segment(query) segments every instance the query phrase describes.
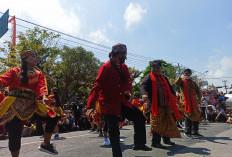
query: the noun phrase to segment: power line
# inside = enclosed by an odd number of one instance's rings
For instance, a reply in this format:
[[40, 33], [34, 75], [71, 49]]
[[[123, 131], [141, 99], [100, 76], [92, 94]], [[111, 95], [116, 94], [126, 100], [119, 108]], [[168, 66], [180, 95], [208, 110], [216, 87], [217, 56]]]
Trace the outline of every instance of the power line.
[[[22, 18], [15, 17], [18, 20], [25, 22], [29, 24], [34, 25], [38, 27], [40, 27], [47, 30], [58, 33], [58, 34], [62, 35], [75, 39], [85, 42], [89, 44], [90, 44], [104, 48], [104, 49], [108, 49], [108, 51], [104, 50], [91, 46], [85, 44], [79, 43], [77, 44], [82, 45], [88, 47], [90, 47], [94, 49], [97, 49], [101, 51], [108, 52], [111, 50], [111, 47], [101, 44], [94, 42], [78, 37], [76, 37], [72, 35], [55, 30], [38, 24], [31, 22], [27, 20], [21, 19]], [[128, 55], [130, 55], [130, 58], [134, 59], [135, 61], [142, 62], [147, 62], [151, 60], [155, 60], [154, 59], [153, 57], [149, 57], [136, 54], [129, 52], [128, 51]], [[17, 24], [17, 25], [28, 29], [32, 29], [31, 28]], [[176, 62], [165, 60], [172, 64], [174, 63], [179, 64]], [[13, 17], [14, 16], [8, 15], [11, 17]], [[1, 12], [0, 12], [1, 14], [5, 14]], [[68, 40], [70, 39], [66, 39], [64, 40]], [[73, 40], [72, 42], [74, 42]], [[70, 41], [71, 43], [71, 40]]]
[[[47, 27], [34, 23], [27, 20], [23, 20], [25, 19], [15, 17], [18, 20], [34, 25], [48, 30], [59, 33], [60, 34], [65, 35], [72, 38], [82, 41], [98, 46], [104, 48], [111, 50], [111, 47], [101, 44], [97, 43], [81, 38], [70, 35], [66, 33], [61, 32]], [[147, 60], [151, 61], [149, 60], [154, 60], [154, 58], [140, 55], [128, 52], [128, 54], [130, 54], [132, 56], [140, 58], [140, 59], [143, 58], [147, 61]], [[177, 62], [169, 61], [168, 62], [172, 63], [176, 63], [177, 65]], [[5, 14], [1, 12], [0, 12], [1, 14]], [[8, 15], [11, 17], [12, 17], [14, 16]], [[23, 27], [27, 28], [24, 26], [23, 26]]]
[[[60, 39], [65, 40], [69, 42], [76, 43], [77, 44], [91, 48], [105, 52], [109, 53], [109, 51], [101, 49], [91, 46], [81, 43], [77, 42], [67, 39], [60, 37], [59, 36]], [[135, 61], [142, 62], [142, 63], [147, 62], [147, 59], [146, 60], [144, 59], [139, 59], [142, 57], [144, 58], [149, 58], [144, 56], [138, 55], [138, 56], [142, 56], [139, 58], [135, 58], [136, 56], [135, 54], [129, 53], [127, 54], [129, 55], [133, 55], [129, 57], [135, 60]], [[27, 27], [19, 24], [15, 24], [17, 25], [24, 28], [28, 29], [32, 29], [33, 28]], [[103, 53], [105, 54], [107, 53]]]

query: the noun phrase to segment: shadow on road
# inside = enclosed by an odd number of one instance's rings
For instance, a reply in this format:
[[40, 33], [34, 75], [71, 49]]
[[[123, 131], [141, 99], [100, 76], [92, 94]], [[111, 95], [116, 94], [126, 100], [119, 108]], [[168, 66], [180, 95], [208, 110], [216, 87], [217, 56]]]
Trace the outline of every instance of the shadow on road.
[[227, 143], [219, 142], [215, 141], [218, 140], [228, 140], [226, 141], [232, 140], [230, 137], [204, 137], [200, 139], [205, 140], [206, 140], [210, 142], [222, 144], [226, 144]]
[[1, 147], [0, 145], [0, 149], [6, 148], [8, 147]]
[[51, 139], [52, 141], [63, 140], [68, 139], [65, 137], [60, 137], [56, 139]]
[[128, 145], [124, 143], [121, 143], [122, 152], [123, 152], [128, 149], [132, 149], [133, 145], [133, 144]]
[[210, 149], [204, 148], [193, 148], [182, 145], [175, 145], [175, 149], [173, 150], [169, 150], [172, 152], [167, 152], [168, 157], [169, 156], [173, 156], [179, 154], [184, 154], [191, 153], [201, 155], [210, 155], [211, 153], [210, 154]]

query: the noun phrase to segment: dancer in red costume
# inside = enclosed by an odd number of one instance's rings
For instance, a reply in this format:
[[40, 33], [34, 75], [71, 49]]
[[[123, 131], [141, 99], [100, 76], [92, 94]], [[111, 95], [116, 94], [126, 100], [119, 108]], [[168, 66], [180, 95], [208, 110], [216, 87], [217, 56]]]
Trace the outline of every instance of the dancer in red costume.
[[9, 70], [4, 74], [0, 76], [0, 88], [8, 87], [9, 93], [7, 97], [1, 102], [0, 107], [0, 123], [6, 123], [6, 129], [8, 133], [9, 139], [9, 149], [11, 152], [12, 157], [18, 157], [19, 155], [21, 144], [21, 137], [23, 125], [23, 121], [27, 120], [33, 116], [37, 115], [37, 117], [43, 116], [47, 117], [49, 124], [45, 131], [45, 137], [43, 142], [40, 147], [45, 150], [56, 155], [58, 153], [50, 142], [51, 136], [54, 129], [56, 123], [51, 123], [49, 122], [52, 117], [55, 117], [55, 113], [52, 109], [45, 105], [48, 100], [46, 96], [47, 96], [47, 85], [45, 77], [42, 72], [36, 69], [37, 62], [35, 53], [32, 51], [25, 51], [21, 53], [21, 61], [22, 59], [21, 67], [16, 67]]

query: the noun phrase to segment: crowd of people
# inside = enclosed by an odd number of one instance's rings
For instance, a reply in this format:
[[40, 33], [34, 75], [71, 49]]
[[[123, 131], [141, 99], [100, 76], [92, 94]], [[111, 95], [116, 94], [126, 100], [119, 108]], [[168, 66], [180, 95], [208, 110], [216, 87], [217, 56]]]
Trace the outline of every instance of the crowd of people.
[[[9, 138], [9, 147], [12, 157], [18, 157], [20, 152], [21, 144], [21, 137], [37, 135], [41, 135], [44, 140], [39, 147], [39, 150], [55, 154], [59, 154], [54, 145], [50, 143], [53, 132], [55, 140], [59, 138], [59, 133], [80, 130], [90, 130], [90, 132], [97, 131], [100, 137], [104, 137], [103, 145], [112, 145], [112, 157], [122, 157], [122, 153], [120, 143], [124, 141], [120, 137], [120, 128], [124, 125], [129, 124], [133, 124], [134, 130], [134, 141], [133, 150], [152, 151], [152, 147], [157, 148], [166, 149], [166, 146], [161, 143], [161, 137], [165, 145], [175, 145], [171, 138], [182, 138], [178, 127], [181, 121], [185, 122], [184, 131], [185, 138], [200, 137], [204, 136], [199, 133], [199, 124], [202, 120], [212, 122], [225, 122], [232, 123], [232, 112], [226, 108], [226, 99], [223, 93], [216, 90], [201, 89], [191, 77], [192, 73], [191, 69], [185, 69], [183, 75], [176, 80], [172, 86], [166, 76], [162, 75], [162, 65], [160, 60], [155, 60], [151, 62], [151, 72], [145, 76], [141, 83], [141, 97], [136, 99], [132, 97], [132, 80], [125, 61], [127, 57], [127, 50], [126, 45], [120, 43], [113, 46], [112, 50], [109, 54], [109, 61], [104, 64], [100, 69], [93, 87], [86, 102], [83, 102], [77, 97], [75, 101], [65, 104], [61, 104], [57, 88], [52, 88], [49, 95], [45, 77], [36, 67], [37, 62], [35, 52], [31, 51], [26, 51], [21, 53], [22, 62], [21, 67], [16, 67], [11, 69], [4, 74], [0, 76], [0, 88], [7, 89], [0, 93], [0, 139]], [[152, 136], [151, 147], [146, 145], [146, 123], [151, 123], [151, 129], [150, 136]]]
[[226, 103], [226, 99], [228, 98], [225, 97], [223, 92], [218, 92], [218, 90], [216, 90], [214, 86], [202, 90], [203, 96], [202, 96], [200, 108], [202, 112], [201, 116], [203, 120], [207, 120], [210, 122], [224, 122], [231, 123], [231, 109], [227, 109]]

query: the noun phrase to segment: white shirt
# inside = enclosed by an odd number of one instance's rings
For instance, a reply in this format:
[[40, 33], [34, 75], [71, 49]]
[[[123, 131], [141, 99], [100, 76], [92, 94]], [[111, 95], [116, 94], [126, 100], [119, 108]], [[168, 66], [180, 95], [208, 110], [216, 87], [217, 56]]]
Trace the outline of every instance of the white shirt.
[[208, 102], [210, 98], [207, 96], [205, 96], [204, 99], [205, 100], [201, 103], [203, 104], [202, 107], [207, 107], [208, 106]]

